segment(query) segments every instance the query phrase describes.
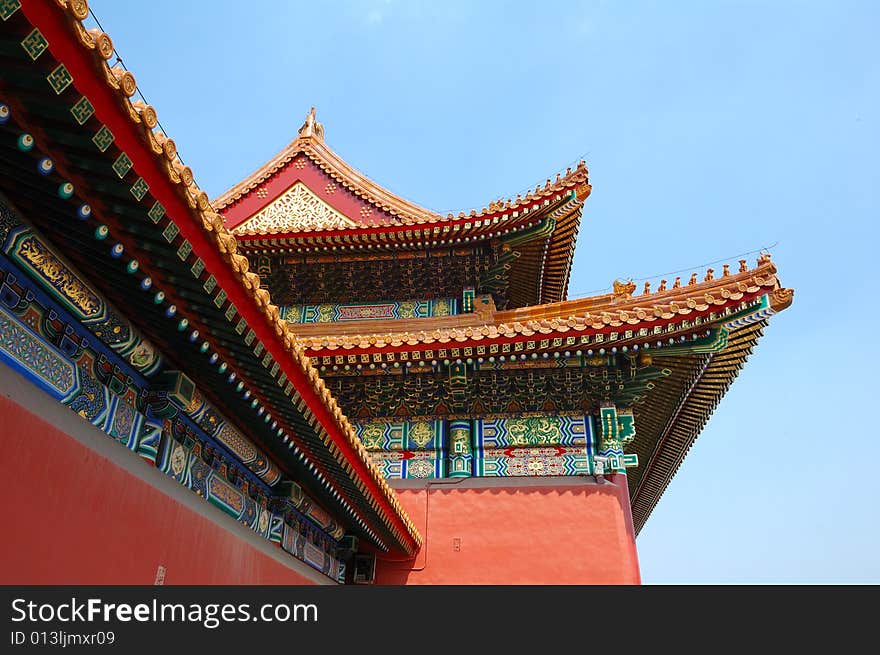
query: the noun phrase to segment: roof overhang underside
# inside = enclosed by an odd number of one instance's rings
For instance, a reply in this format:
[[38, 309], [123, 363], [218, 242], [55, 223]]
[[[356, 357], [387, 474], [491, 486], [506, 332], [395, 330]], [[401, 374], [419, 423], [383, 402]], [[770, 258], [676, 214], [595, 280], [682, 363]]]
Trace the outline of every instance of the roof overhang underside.
[[[74, 9], [47, 2], [33, 2], [5, 17], [0, 34], [0, 59], [4, 70], [0, 91], [13, 117], [0, 128], [0, 166], [5, 194], [118, 308], [215, 402], [245, 430], [285, 472], [351, 527], [351, 532], [383, 548], [413, 553], [420, 538], [393, 493], [357, 446], [345, 418], [326, 398], [282, 325], [272, 319], [272, 306], [247, 285], [243, 272], [234, 270], [234, 240], [227, 233], [225, 250], [221, 227], [207, 219], [207, 197], [193, 192], [191, 174], [150, 135], [156, 119], [152, 108], [136, 107], [126, 98], [134, 92], [132, 76], [112, 73], [103, 59], [100, 40], [91, 47]], [[47, 42], [34, 59], [22, 43], [37, 28]], [[24, 130], [34, 135], [35, 145], [29, 152], [17, 148], [17, 139]], [[73, 182], [76, 192], [72, 199], [58, 197], [61, 181]], [[46, 155], [55, 162], [50, 174], [38, 173], [38, 160]], [[232, 372], [252, 391], [245, 400], [228, 375]], [[91, 220], [78, 220], [77, 205], [84, 202], [92, 206]], [[109, 255], [113, 245], [121, 244], [126, 255], [118, 258]], [[284, 444], [275, 426], [285, 427], [292, 441]], [[150, 292], [141, 291], [140, 284], [148, 276], [153, 280]], [[134, 273], [126, 267], [135, 258], [141, 267]], [[96, 239], [98, 226], [107, 226], [106, 235]], [[156, 290], [163, 290], [164, 302], [156, 303]], [[197, 341], [190, 338], [196, 328], [201, 332]], [[171, 304], [176, 310], [172, 319], [167, 312]], [[228, 365], [218, 373], [218, 361]], [[151, 211], [159, 204], [161, 215]], [[64, 72], [73, 78], [65, 83]]]
[[[637, 454], [640, 465], [627, 471], [634, 525], [640, 531], [690, 448], [755, 347], [771, 315], [789, 306], [793, 293], [779, 285], [774, 264], [762, 256], [756, 268], [714, 279], [708, 274], [706, 282], [641, 296], [609, 295], [478, 316], [472, 315], [423, 319], [354, 322], [346, 324], [297, 325], [315, 365], [321, 365], [328, 380], [336, 376], [332, 364], [342, 354], [344, 362], [369, 361], [379, 352], [384, 362], [397, 361], [399, 366], [422, 362], [426, 358], [488, 357], [490, 344], [512, 355], [512, 359], [567, 355], [576, 349], [590, 355], [634, 351], [650, 355], [652, 367], [663, 372], [638, 391], [633, 404], [637, 437], [625, 450]], [[351, 373], [338, 372], [351, 384]], [[613, 395], [595, 400], [614, 400]], [[493, 375], [505, 375], [493, 368]], [[345, 407], [353, 415], [355, 407]]]
[[[354, 170], [324, 143], [323, 137], [299, 137], [263, 167], [214, 201], [245, 252], [281, 252], [301, 254], [332, 253], [369, 258], [374, 253], [456, 247], [502, 247], [510, 254], [496, 281], [487, 280], [485, 290], [510, 299], [508, 307], [521, 307], [564, 300], [584, 201], [591, 192], [585, 163], [521, 197], [504, 202], [494, 202], [480, 210], [442, 216], [407, 202]], [[291, 191], [305, 186], [312, 204], [320, 204], [328, 218], [308, 217], [309, 209], [293, 210], [284, 199]], [[269, 211], [275, 212], [270, 222], [259, 218]]]

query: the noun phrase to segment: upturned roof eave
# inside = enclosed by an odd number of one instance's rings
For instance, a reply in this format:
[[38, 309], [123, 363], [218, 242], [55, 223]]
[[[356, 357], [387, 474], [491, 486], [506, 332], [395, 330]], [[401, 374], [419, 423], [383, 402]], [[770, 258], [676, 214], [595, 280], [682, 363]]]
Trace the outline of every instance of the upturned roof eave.
[[[529, 207], [533, 207], [562, 192], [577, 189], [578, 198], [582, 200], [589, 194], [588, 171], [582, 160], [574, 170], [568, 169], [563, 177], [560, 173], [554, 183], [548, 178], [544, 186], [538, 186], [527, 194], [505, 201], [493, 202], [478, 210], [461, 211], [444, 215], [422, 207], [401, 197], [359, 172], [327, 145], [322, 136], [313, 130], [304, 132], [309, 120], [300, 130], [300, 135], [272, 158], [244, 179], [211, 201], [212, 208], [222, 214], [257, 190], [267, 180], [283, 171], [299, 155], [305, 155], [324, 172], [347, 189], [398, 221], [388, 227], [403, 227], [445, 225], [459, 221], [486, 220], [506, 214], [517, 214]], [[268, 199], [253, 214], [272, 202]], [[235, 228], [246, 223], [246, 219], [236, 222]], [[260, 236], [276, 236], [268, 233]]]
[[390, 533], [399, 549], [410, 554], [419, 548], [421, 536], [390, 487], [363, 449], [350, 424], [313, 370], [301, 347], [279, 319], [277, 310], [255, 276], [247, 271], [247, 260], [236, 253], [235, 238], [224, 229], [220, 218], [211, 208], [207, 195], [195, 185], [192, 171], [179, 160], [174, 142], [155, 129], [158, 122], [153, 107], [131, 99], [137, 88], [133, 74], [119, 67], [111, 68], [107, 61], [115, 53], [109, 37], [98, 30], [87, 30], [82, 23], [88, 16], [89, 9], [85, 1], [65, 6], [61, 3], [35, 2], [14, 8], [32, 26], [37, 27], [49, 42], [48, 53], [70, 68], [73, 83], [68, 85], [88, 98], [105, 123], [113, 125], [114, 143], [130, 147], [132, 170], [142, 174], [150, 195], [162, 196], [168, 218], [179, 225], [179, 236], [189, 238], [194, 251], [201, 252], [207, 271], [212, 269], [230, 280], [229, 297], [236, 300], [240, 313], [249, 315], [249, 324], [277, 357], [301, 396], [306, 399], [316, 415], [315, 423], [322, 437], [333, 442], [334, 457], [352, 468], [351, 477], [363, 485], [362, 493]]
[[490, 314], [475, 313], [417, 319], [392, 319], [384, 321], [353, 321], [349, 323], [319, 324], [289, 324], [308, 351], [317, 352], [336, 349], [347, 352], [384, 347], [400, 348], [476, 339], [481, 340], [517, 335], [529, 336], [535, 334], [592, 328], [599, 329], [619, 325], [628, 329], [659, 320], [672, 320], [678, 316], [686, 317], [696, 307], [722, 306], [746, 296], [770, 294], [778, 312], [791, 302], [791, 290], [781, 287], [776, 274], [776, 267], [768, 257], [762, 257], [755, 268], [682, 286], [640, 295], [630, 295], [628, 288], [613, 293], [510, 310], [495, 311]]

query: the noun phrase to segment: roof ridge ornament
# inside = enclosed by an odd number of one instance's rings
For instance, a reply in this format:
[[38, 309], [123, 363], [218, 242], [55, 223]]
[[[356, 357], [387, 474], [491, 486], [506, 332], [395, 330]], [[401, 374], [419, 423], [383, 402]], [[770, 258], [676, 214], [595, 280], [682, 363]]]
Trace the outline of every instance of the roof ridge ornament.
[[637, 285], [630, 279], [624, 281], [616, 280], [613, 283], [613, 295], [616, 297], [628, 297], [632, 295]]
[[302, 126], [299, 128], [298, 133], [299, 137], [306, 138], [310, 138], [312, 137], [323, 140], [324, 136], [324, 129], [322, 124], [316, 120], [316, 114], [315, 107], [312, 106]]

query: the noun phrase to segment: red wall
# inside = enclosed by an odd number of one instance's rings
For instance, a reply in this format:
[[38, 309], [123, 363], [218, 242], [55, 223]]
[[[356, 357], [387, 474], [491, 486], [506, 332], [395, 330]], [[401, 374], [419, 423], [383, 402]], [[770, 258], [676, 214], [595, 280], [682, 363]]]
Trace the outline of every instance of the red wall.
[[598, 485], [579, 480], [580, 484], [558, 485], [558, 479], [544, 479], [543, 486], [514, 486], [487, 488], [439, 485], [426, 489], [397, 489], [401, 502], [424, 536], [426, 542], [413, 564], [377, 559], [377, 584], [640, 584], [640, 579], [625, 477], [608, 476], [609, 483]]
[[[0, 584], [154, 584], [158, 565], [166, 566], [165, 584], [314, 584], [310, 580], [273, 559], [270, 555], [177, 501], [0, 395], [0, 477], [3, 481], [4, 530], [0, 545]], [[205, 512], [220, 512], [205, 503]]]
[[[4, 535], [0, 542], [0, 584], [154, 584], [158, 565], [166, 567], [165, 584], [313, 584], [308, 578], [287, 567], [241, 537], [167, 495], [0, 394], [0, 477], [4, 482]], [[461, 484], [397, 490], [402, 503], [426, 540], [414, 563], [377, 560], [377, 584], [638, 584], [640, 580], [625, 480], [610, 476], [607, 484], [597, 485], [578, 480], [561, 486], [554, 479], [528, 480], [531, 486], [473, 487], [490, 483], [470, 479]], [[205, 504], [205, 513], [220, 511]]]

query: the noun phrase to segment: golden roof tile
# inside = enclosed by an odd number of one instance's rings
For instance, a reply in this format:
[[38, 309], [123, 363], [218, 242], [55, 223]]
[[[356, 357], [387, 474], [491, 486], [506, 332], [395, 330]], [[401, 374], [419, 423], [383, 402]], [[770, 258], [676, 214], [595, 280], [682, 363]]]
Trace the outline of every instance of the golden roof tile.
[[470, 340], [477, 341], [496, 338], [500, 335], [510, 337], [540, 333], [578, 331], [625, 325], [632, 326], [705, 311], [762, 291], [769, 293], [777, 311], [786, 308], [791, 302], [793, 291], [780, 286], [775, 267], [768, 256], [762, 256], [755, 267], [736, 274], [715, 278], [707, 275], [702, 282], [637, 296], [629, 295], [635, 285], [616, 283], [613, 293], [548, 304], [494, 312], [490, 323], [478, 314], [464, 314], [448, 317], [375, 321], [359, 321], [329, 324], [297, 324], [294, 329], [307, 350], [316, 351], [381, 347], [393, 342], [427, 344]]
[[[518, 195], [515, 200], [495, 201], [480, 209], [442, 215], [408, 201], [377, 184], [350, 166], [325, 143], [323, 126], [316, 121], [313, 107], [295, 139], [284, 149], [253, 173], [212, 201], [213, 208], [221, 212], [248, 195], [264, 182], [290, 164], [300, 155], [305, 156], [340, 185], [396, 219], [397, 225], [408, 226], [448, 222], [466, 219], [481, 219], [488, 216], [514, 214], [538, 208], [544, 203], [563, 192], [575, 190], [577, 199], [582, 202], [589, 194], [588, 173], [585, 162], [581, 161], [574, 170], [569, 168], [564, 176], [559, 174], [553, 183], [548, 178], [544, 186], [539, 185], [523, 197]], [[330, 230], [341, 229], [337, 224], [325, 228]], [[274, 232], [255, 232], [255, 234], [270, 234]]]
[[[87, 30], [81, 23], [88, 15], [87, 0], [56, 0], [57, 5], [65, 10], [64, 15], [82, 47], [96, 52], [95, 66], [109, 87], [114, 90], [131, 121], [143, 128], [141, 134], [146, 143], [160, 160], [171, 184], [177, 185], [181, 195], [187, 202], [193, 214], [255, 304], [259, 307], [266, 321], [284, 343], [292, 360], [303, 372], [333, 418], [335, 427], [348, 442], [367, 470], [373, 482], [380, 490], [384, 501], [395, 510], [398, 519], [406, 526], [407, 534], [402, 536], [385, 512], [359, 480], [359, 487], [387, 527], [406, 549], [409, 539], [419, 546], [423, 540], [414, 524], [401, 506], [395, 494], [364, 449], [353, 428], [324, 384], [285, 321], [279, 318], [278, 307], [272, 304], [267, 292], [260, 288], [259, 277], [248, 271], [247, 259], [237, 254], [236, 238], [226, 229], [220, 216], [211, 206], [206, 194], [195, 185], [192, 171], [180, 161], [175, 143], [164, 134], [153, 131], [158, 122], [155, 110], [141, 102], [132, 102], [130, 98], [136, 91], [136, 82], [133, 73], [110, 68], [106, 61], [106, 43], [112, 43], [97, 30]], [[333, 442], [324, 426], [315, 419], [313, 425], [325, 443]], [[334, 449], [337, 460], [349, 470], [344, 456], [338, 449]], [[323, 134], [321, 129], [314, 125], [310, 128], [313, 135]]]

